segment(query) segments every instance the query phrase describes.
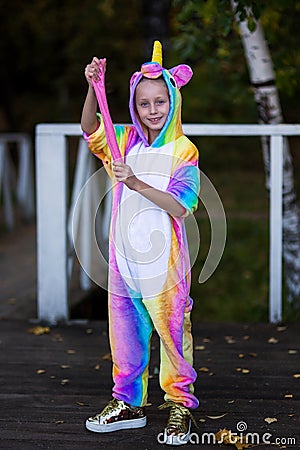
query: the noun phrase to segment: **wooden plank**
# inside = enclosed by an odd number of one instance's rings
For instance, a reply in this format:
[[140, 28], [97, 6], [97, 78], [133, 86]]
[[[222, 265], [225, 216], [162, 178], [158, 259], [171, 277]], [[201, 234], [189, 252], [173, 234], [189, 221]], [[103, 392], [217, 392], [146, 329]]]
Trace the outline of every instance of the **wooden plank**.
[[[111, 397], [111, 361], [102, 358], [109, 353], [106, 321], [52, 327], [49, 334], [38, 336], [27, 333], [33, 325], [23, 321], [1, 321], [0, 328], [1, 381], [0, 402], [1, 407], [0, 424], [0, 448], [7, 449], [97, 449], [102, 448], [152, 450], [162, 448], [156, 440], [165, 423], [168, 412], [157, 410], [157, 406], [163, 402], [163, 394], [159, 387], [157, 371], [159, 363], [159, 343], [156, 333], [153, 338], [149, 386], [149, 401], [153, 404], [147, 408], [148, 426], [142, 429], [97, 435], [86, 431], [84, 427], [85, 418], [99, 411]], [[238, 422], [245, 421], [249, 432], [271, 433], [273, 437], [295, 438], [298, 445], [286, 445], [286, 448], [297, 449], [300, 441], [299, 412], [299, 379], [292, 377], [299, 370], [300, 336], [298, 323], [284, 329], [268, 324], [232, 324], [194, 323], [195, 368], [198, 372], [198, 378], [195, 384], [196, 391], [200, 399], [200, 407], [194, 414], [200, 429], [193, 428], [194, 438], [208, 438], [204, 433], [214, 433], [225, 427], [235, 433]], [[223, 447], [205, 442], [201, 448], [214, 449]], [[276, 423], [268, 424], [263, 420], [267, 417], [278, 418]], [[237, 371], [238, 367], [247, 368], [251, 371], [247, 375]], [[259, 444], [256, 449], [270, 449], [270, 445]], [[189, 443], [184, 448], [195, 448], [195, 444]], [[210, 371], [201, 371], [206, 366]], [[218, 419], [209, 418], [224, 415]], [[288, 394], [294, 397], [284, 397]]]

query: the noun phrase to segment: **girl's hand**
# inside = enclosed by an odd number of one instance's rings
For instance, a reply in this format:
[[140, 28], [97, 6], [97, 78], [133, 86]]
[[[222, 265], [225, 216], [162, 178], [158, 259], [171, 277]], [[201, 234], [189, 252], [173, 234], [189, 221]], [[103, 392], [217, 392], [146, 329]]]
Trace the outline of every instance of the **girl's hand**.
[[93, 87], [92, 84], [92, 80], [97, 81], [95, 82], [99, 81], [99, 76], [101, 73], [105, 73], [106, 69], [106, 59], [98, 59], [97, 57], [93, 57], [92, 62], [86, 66], [85, 71], [85, 76], [89, 86]]
[[117, 161], [113, 162], [113, 171], [115, 175], [116, 180], [120, 182], [123, 182], [129, 189], [133, 189], [135, 184], [137, 180], [137, 178], [134, 174], [130, 166], [126, 164], [121, 161]]

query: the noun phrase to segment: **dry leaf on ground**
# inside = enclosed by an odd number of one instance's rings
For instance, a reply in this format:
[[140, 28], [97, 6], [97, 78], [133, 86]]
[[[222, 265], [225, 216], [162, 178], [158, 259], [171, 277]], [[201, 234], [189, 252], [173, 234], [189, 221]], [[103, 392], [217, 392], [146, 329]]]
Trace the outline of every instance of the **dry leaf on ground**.
[[222, 418], [228, 414], [229, 413], [224, 413], [224, 414], [216, 416], [205, 416], [210, 419], [215, 420]]
[[298, 350], [290, 349], [289, 351], [288, 349], [288, 354], [293, 355], [297, 354], [298, 352]]
[[231, 336], [225, 336], [225, 339], [228, 344], [234, 344], [236, 342], [234, 338]]
[[40, 335], [48, 333], [50, 333], [50, 328], [48, 327], [38, 326], [36, 326], [27, 330], [28, 333], [36, 335]]
[[209, 372], [209, 368], [205, 367], [201, 367], [200, 369], [199, 367], [199, 371], [204, 372]]
[[218, 442], [218, 443], [222, 444], [221, 443], [235, 446], [237, 450], [243, 450], [244, 448], [248, 448], [252, 447], [252, 445], [247, 443], [246, 437], [241, 435], [237, 436], [237, 435], [232, 433], [231, 430], [223, 429], [218, 431], [220, 432], [215, 433], [216, 438]]
[[274, 418], [268, 417], [263, 420], [269, 424], [276, 422], [277, 422], [277, 418]]
[[205, 350], [205, 346], [203, 345], [197, 345], [196, 347], [195, 345], [195, 350]]

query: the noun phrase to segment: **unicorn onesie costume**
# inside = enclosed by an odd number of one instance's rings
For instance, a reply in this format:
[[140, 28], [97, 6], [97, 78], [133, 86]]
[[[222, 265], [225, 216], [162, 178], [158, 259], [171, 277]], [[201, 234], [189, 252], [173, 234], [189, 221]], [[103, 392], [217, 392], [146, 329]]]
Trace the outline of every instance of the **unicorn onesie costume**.
[[[190, 287], [190, 266], [187, 240], [183, 218], [193, 212], [197, 207], [199, 187], [198, 150], [183, 133], [181, 119], [181, 99], [180, 88], [190, 80], [192, 72], [188, 66], [180, 65], [168, 70], [162, 67], [161, 49], [156, 42], [151, 62], [143, 64], [140, 71], [133, 74], [130, 81], [130, 99], [129, 103], [132, 125], [126, 126], [118, 125], [114, 127], [115, 138], [120, 152], [119, 157], [132, 168], [134, 175], [156, 189], [171, 194], [184, 209], [183, 217], [174, 217], [140, 194], [128, 188], [124, 183], [115, 181], [111, 166], [113, 159], [119, 156], [109, 148], [104, 117], [99, 116], [100, 122], [98, 129], [90, 135], [84, 134], [92, 153], [101, 159], [113, 183], [113, 198], [110, 237], [109, 264], [109, 328], [113, 367], [113, 397], [134, 407], [144, 407], [147, 402], [149, 360], [150, 356], [150, 341], [153, 329], [159, 334], [161, 347], [160, 384], [165, 394], [165, 402], [171, 401], [192, 409], [198, 407], [198, 401], [194, 394], [193, 384], [196, 378], [196, 372], [193, 368], [192, 341], [190, 317], [193, 302], [189, 295]], [[168, 116], [156, 139], [149, 145], [144, 127], [135, 109], [135, 95], [136, 87], [143, 77], [150, 79], [162, 78], [167, 86], [170, 103]]]

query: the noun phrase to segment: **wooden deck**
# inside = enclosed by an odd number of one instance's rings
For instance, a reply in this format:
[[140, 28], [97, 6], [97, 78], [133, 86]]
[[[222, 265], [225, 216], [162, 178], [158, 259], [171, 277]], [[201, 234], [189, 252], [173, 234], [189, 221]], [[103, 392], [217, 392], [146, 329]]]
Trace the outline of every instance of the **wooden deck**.
[[[36, 243], [36, 228], [35, 223], [25, 224], [17, 223], [16, 228], [13, 232], [6, 232], [0, 233], [0, 319], [28, 320], [37, 318], [37, 266]], [[79, 285], [79, 263], [75, 262], [74, 276], [72, 278], [70, 285], [70, 306], [72, 318], [83, 317], [92, 317], [99, 320], [107, 317], [106, 306], [99, 311], [98, 304], [99, 295], [106, 297], [106, 293], [100, 290], [88, 292], [82, 290]], [[92, 295], [94, 300], [89, 299]]]
[[[35, 335], [27, 331], [37, 325], [25, 321], [4, 320], [0, 320], [1, 389], [0, 394], [0, 448], [21, 450], [52, 449], [74, 450], [125, 449], [149, 450], [164, 448], [157, 441], [157, 435], [162, 431], [167, 413], [156, 408], [164, 401], [158, 383], [159, 346], [157, 336], [153, 337], [149, 387], [148, 426], [142, 429], [122, 431], [100, 435], [86, 431], [84, 427], [85, 418], [100, 410], [110, 398], [112, 384], [106, 321], [73, 323], [54, 327], [47, 334]], [[256, 433], [261, 440], [255, 449], [291, 448], [297, 450], [300, 446], [300, 399], [299, 395], [300, 351], [300, 336], [298, 323], [283, 328], [268, 324], [237, 324], [195, 323], [194, 327], [195, 367], [199, 374], [195, 387], [201, 402], [200, 408], [193, 413], [200, 429], [193, 428], [193, 443], [199, 438], [199, 445], [189, 443], [183, 448], [219, 449], [236, 448], [230, 445], [207, 443], [213, 437], [203, 433], [214, 433], [224, 428], [237, 433], [237, 423], [245, 422], [247, 429], [245, 433]], [[266, 441], [275, 442], [276, 438], [281, 440], [281, 445], [262, 444], [264, 432]], [[268, 425], [266, 418], [277, 419]]]

